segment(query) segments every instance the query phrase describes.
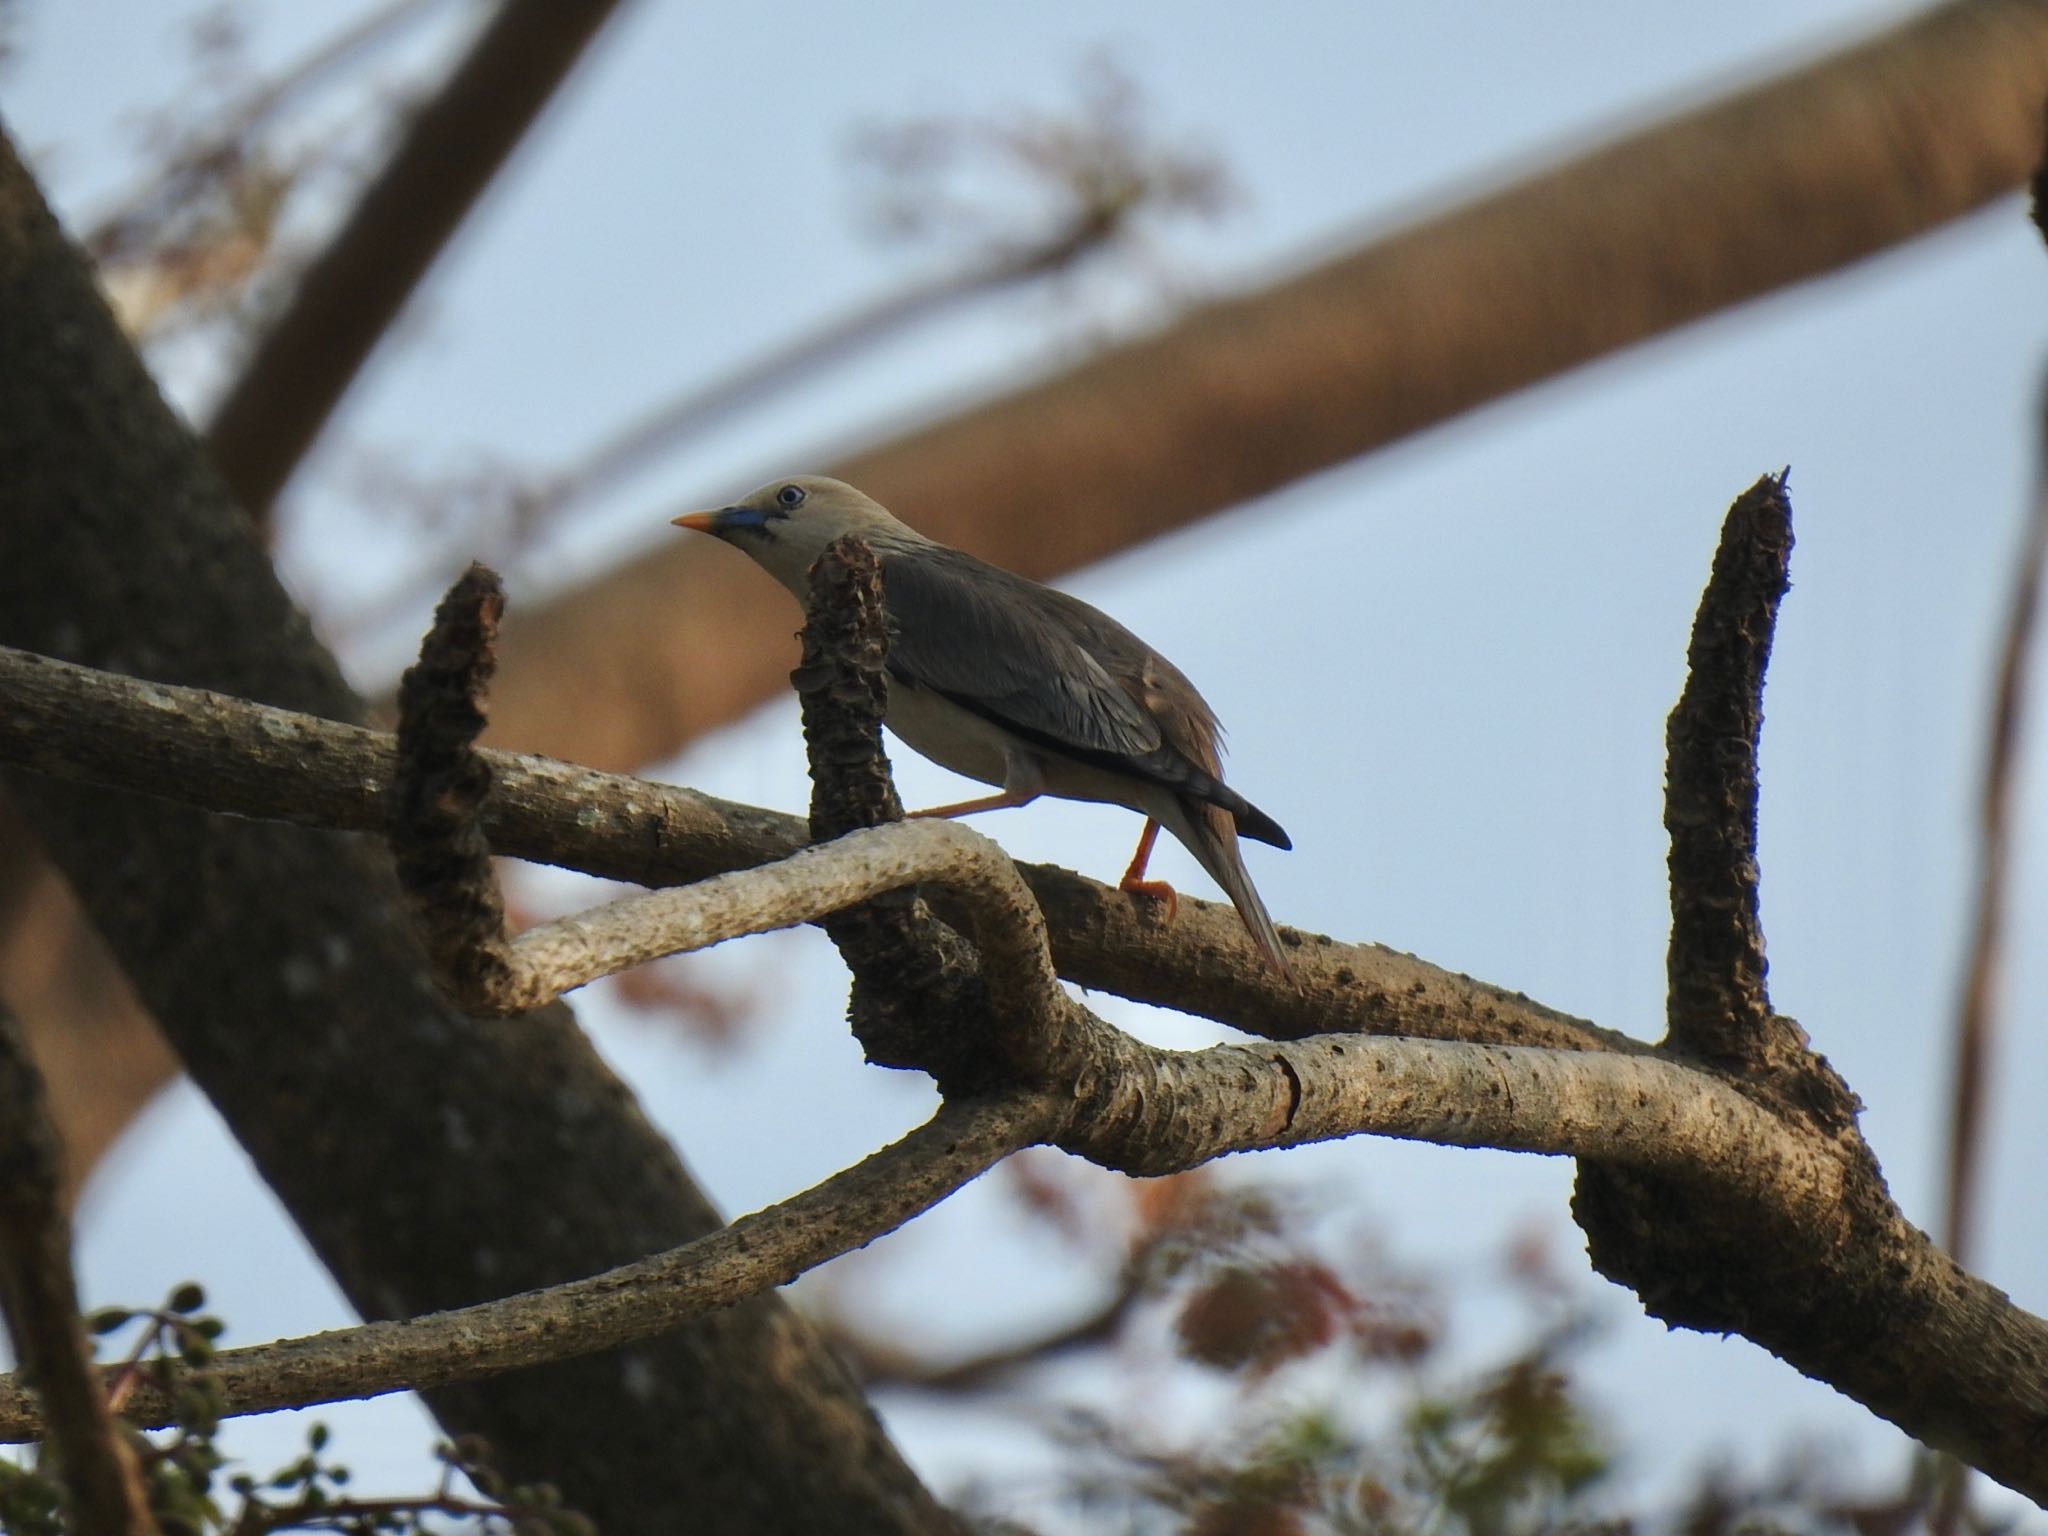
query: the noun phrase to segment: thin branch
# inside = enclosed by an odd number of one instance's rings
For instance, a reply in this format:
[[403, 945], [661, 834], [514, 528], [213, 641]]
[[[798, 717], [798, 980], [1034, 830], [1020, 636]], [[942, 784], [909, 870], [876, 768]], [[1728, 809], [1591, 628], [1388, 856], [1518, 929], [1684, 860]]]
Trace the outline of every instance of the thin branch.
[[[1969, 941], [1955, 1026], [1955, 1074], [1951, 1097], [1943, 1247], [1959, 1264], [1970, 1262], [1987, 1127], [1986, 1090], [1999, 1023], [2000, 989], [2014, 817], [2014, 785], [2048, 545], [2048, 390], [2038, 403], [2034, 498], [2017, 559], [1991, 709], [1980, 796], [1977, 871]], [[1955, 1536], [1968, 1519], [1971, 1496], [1969, 1468], [1946, 1455], [1935, 1464], [1936, 1491], [1929, 1523], [1933, 1536]], [[2048, 241], [2048, 157], [2043, 158], [2031, 180], [2029, 213], [2038, 234]]]
[[1060, 230], [1026, 250], [998, 252], [937, 280], [923, 280], [868, 302], [651, 411], [598, 444], [542, 491], [535, 512], [548, 515], [605, 493], [757, 401], [894, 334], [971, 301], [1068, 268], [1117, 233], [1115, 224], [1088, 220]]
[[167, 160], [152, 168], [144, 181], [115, 200], [111, 211], [89, 223], [80, 243], [97, 259], [127, 242], [137, 223], [155, 222], [166, 204], [194, 196], [205, 179], [234, 158], [238, 149], [277, 112], [401, 32], [406, 25], [421, 19], [447, 0], [389, 0], [380, 9], [368, 12], [214, 117], [214, 126], [181, 143]]
[[[1184, 898], [1170, 930], [1144, 922], [1115, 890], [1051, 866], [1024, 866], [1023, 873], [1050, 926], [1059, 971], [1084, 986], [1225, 1021], [1274, 1039], [1345, 1030], [1576, 1049], [1645, 1052], [1648, 1045], [1381, 946], [1340, 944], [1315, 935], [1291, 951], [1304, 982], [1299, 992], [1275, 987], [1273, 972], [1245, 949], [1241, 924], [1227, 905]], [[201, 690], [146, 682], [0, 646], [0, 760], [34, 772], [158, 796], [232, 814], [340, 830], [385, 832], [395, 755], [390, 735]], [[679, 788], [541, 758], [483, 749], [494, 785], [481, 814], [496, 851], [650, 887], [680, 883], [783, 858], [808, 840], [800, 819]]]
[[[2043, 432], [2032, 505], [2018, 551], [1991, 706], [1979, 801], [1977, 866], [1969, 944], [1955, 1028], [1955, 1075], [1951, 1103], [1943, 1246], [1960, 1262], [1967, 1262], [1972, 1245], [1985, 1127], [1985, 1093], [1998, 1026], [1998, 995], [2012, 848], [2016, 774], [2048, 548], [2048, 430]], [[2043, 395], [2041, 425], [2048, 429], [2048, 394]]]
[[[1134, 86], [1115, 68], [1098, 60], [1079, 112], [1004, 124], [936, 119], [864, 134], [868, 156], [890, 176], [883, 223], [901, 233], [959, 223], [953, 238], [974, 237], [974, 250], [946, 274], [924, 277], [827, 320], [760, 355], [651, 409], [551, 474], [515, 477], [477, 510], [505, 517], [508, 531], [527, 545], [580, 505], [639, 475], [684, 444], [765, 398], [958, 307], [1022, 286], [1065, 275], [1087, 261], [1137, 247], [1147, 215], [1216, 211], [1226, 192], [1222, 170], [1204, 155], [1158, 141], [1144, 131]], [[1054, 202], [1019, 228], [957, 209], [935, 181], [957, 154], [977, 148], [996, 162], [987, 169], [1003, 181], [1026, 180], [1052, 192]], [[419, 607], [424, 593], [417, 584], [401, 584], [328, 621], [340, 633], [363, 634]], [[478, 546], [477, 516], [453, 518], [439, 553], [414, 562], [429, 578]]]
[[24, 1381], [39, 1403], [78, 1536], [145, 1536], [155, 1530], [134, 1456], [115, 1423], [80, 1320], [72, 1262], [70, 1224], [64, 1208], [59, 1149], [48, 1116], [42, 1083], [15, 1018], [0, 1008], [0, 1306]]
[[[926, 1125], [802, 1194], [759, 1211], [678, 1249], [591, 1277], [513, 1297], [400, 1322], [384, 1322], [220, 1353], [208, 1368], [221, 1384], [230, 1416], [467, 1381], [526, 1366], [580, 1356], [669, 1331], [686, 1318], [737, 1303], [892, 1231], [1058, 1125], [1057, 1103], [1038, 1095], [1011, 1095], [997, 1100], [948, 1102]], [[12, 1377], [0, 1379], [0, 1442], [39, 1436], [43, 1421], [31, 1395]], [[137, 1389], [126, 1411], [144, 1425], [166, 1422], [169, 1407], [145, 1385]]]
[[498, 1012], [522, 1012], [600, 978], [670, 955], [695, 951], [737, 937], [799, 925], [893, 891], [928, 883], [946, 885], [971, 903], [977, 914], [975, 932], [997, 994], [1018, 1000], [1044, 996], [1057, 987], [1029, 889], [999, 845], [959, 823], [926, 820], [857, 831], [764, 866], [709, 878], [694, 884], [629, 896], [592, 910], [538, 925], [512, 942], [513, 983], [496, 1001]]
[[[934, 282], [921, 282], [863, 306], [661, 406], [599, 443], [574, 465], [509, 494], [502, 504], [524, 540], [532, 542], [574, 510], [641, 474], [691, 440], [774, 393], [904, 329], [979, 296], [1019, 283], [1081, 255], [1064, 235], [1059, 242], [1023, 258], [1006, 255]], [[336, 633], [348, 636], [371, 634], [415, 609], [432, 586], [405, 582], [328, 621]], [[479, 532], [474, 519], [464, 519], [453, 531], [438, 559], [432, 553], [415, 563], [430, 580], [448, 565], [452, 549], [474, 549]]]
[[207, 449], [243, 507], [259, 519], [266, 513], [400, 309], [618, 3], [614, 0], [507, 0], [435, 98], [422, 108], [398, 148], [319, 259], [304, 274], [293, 297], [223, 400], [207, 432]]
[[1148, 1291], [1141, 1274], [1128, 1269], [1107, 1302], [1065, 1326], [1024, 1341], [944, 1363], [932, 1363], [896, 1344], [851, 1332], [842, 1322], [830, 1332], [835, 1348], [848, 1359], [865, 1386], [939, 1393], [981, 1392], [1016, 1372], [1113, 1341]]

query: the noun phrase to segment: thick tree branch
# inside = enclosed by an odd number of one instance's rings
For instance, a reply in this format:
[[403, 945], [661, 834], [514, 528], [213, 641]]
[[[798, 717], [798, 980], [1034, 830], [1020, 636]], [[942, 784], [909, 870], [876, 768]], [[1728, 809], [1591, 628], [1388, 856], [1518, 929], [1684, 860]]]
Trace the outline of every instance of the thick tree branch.
[[221, 403], [207, 434], [207, 450], [245, 510], [264, 516], [384, 333], [467, 214], [615, 8], [618, 0], [505, 0], [468, 55], [414, 119], [393, 155], [319, 259], [304, 273], [291, 300]]
[[[670, 1331], [685, 1318], [734, 1305], [894, 1230], [1057, 1125], [1057, 1105], [1046, 1096], [1028, 1094], [946, 1104], [925, 1126], [802, 1194], [759, 1211], [675, 1250], [564, 1285], [406, 1321], [373, 1324], [220, 1353], [213, 1365], [232, 1416], [460, 1382], [607, 1349]], [[35, 1400], [15, 1378], [0, 1378], [0, 1442], [35, 1438], [44, 1426]], [[131, 1396], [127, 1414], [144, 1425], [164, 1422], [169, 1406], [146, 1385]]]
[[[1297, 992], [1274, 986], [1273, 972], [1244, 944], [1241, 924], [1227, 905], [1184, 898], [1171, 929], [1145, 922], [1119, 892], [1052, 866], [1023, 866], [1024, 876], [1048, 921], [1060, 973], [1085, 986], [1221, 1020], [1274, 1039], [1341, 1030], [1494, 1043], [1642, 1052], [1648, 1045], [1381, 946], [1340, 944], [1314, 935], [1291, 951], [1304, 983]], [[0, 763], [93, 785], [130, 790], [238, 815], [334, 829], [382, 832], [388, 824], [393, 737], [203, 690], [135, 680], [0, 646]], [[495, 851], [641, 885], [675, 885], [785, 857], [808, 841], [799, 819], [674, 787], [539, 758], [484, 749], [493, 787], [480, 812]]]
[[[1355, 248], [1268, 288], [1201, 307], [1165, 330], [1109, 349], [1066, 371], [831, 465], [926, 534], [1045, 580], [1261, 495], [1554, 374], [1749, 298], [1848, 265], [1970, 211], [2023, 184], [2038, 158], [2040, 103], [2048, 94], [2048, 4], [2040, 0], [1963, 0], [1931, 9], [1872, 41], [1605, 146], [1476, 201]], [[736, 581], [679, 540], [507, 626], [494, 718], [497, 741], [611, 768], [651, 763], [781, 691], [790, 653], [782, 593]]]
[[[1179, 1053], [1132, 1045], [1147, 1070], [1102, 1073], [1106, 1105], [1029, 1092], [943, 1114], [923, 1131], [808, 1193], [667, 1256], [541, 1292], [405, 1323], [384, 1324], [226, 1353], [219, 1358], [234, 1413], [448, 1382], [605, 1348], [673, 1326], [679, 1316], [731, 1302], [898, 1225], [1013, 1149], [1039, 1137], [1144, 1174], [1177, 1171], [1230, 1151], [1283, 1146], [1363, 1133], [1593, 1157], [1737, 1187], [1778, 1220], [1808, 1222], [1840, 1206], [1841, 1169], [1740, 1096], [1684, 1065], [1611, 1055], [1404, 1041], [1333, 1039]], [[0, 1436], [33, 1433], [35, 1422], [24, 1395], [0, 1389]], [[2037, 1353], [2048, 1348], [2048, 1327], [2015, 1312]]]
[[14, 1017], [0, 1008], [0, 1309], [20, 1367], [21, 1395], [38, 1404], [78, 1536], [148, 1536], [155, 1530], [134, 1456], [112, 1417], [79, 1314], [58, 1146], [47, 1113], [41, 1081]]
[[[1840, 1189], [1838, 1175], [1747, 1102], [1686, 1067], [1636, 1058], [1395, 1040], [1333, 1039], [1177, 1053], [1130, 1044], [1152, 1063], [1143, 1083], [1111, 1090], [1118, 1107], [1077, 1132], [1063, 1128], [1075, 1107], [1070, 1094], [1015, 1093], [992, 1102], [963, 1100], [918, 1132], [810, 1191], [668, 1254], [554, 1288], [407, 1322], [380, 1324], [223, 1353], [218, 1359], [232, 1413], [244, 1413], [451, 1382], [612, 1347], [674, 1327], [680, 1317], [736, 1301], [890, 1231], [1019, 1147], [1041, 1138], [1091, 1156], [1113, 1145], [1112, 1163], [1145, 1173], [1180, 1171], [1228, 1152], [1373, 1133], [1465, 1145], [1608, 1157], [1648, 1168], [1714, 1171], [1825, 1207]], [[34, 1434], [38, 1422], [25, 1392], [0, 1385], [0, 1440]], [[162, 1409], [142, 1399], [136, 1409], [145, 1423]], [[1158, 1108], [1134, 1103], [1139, 1093], [1166, 1097]]]

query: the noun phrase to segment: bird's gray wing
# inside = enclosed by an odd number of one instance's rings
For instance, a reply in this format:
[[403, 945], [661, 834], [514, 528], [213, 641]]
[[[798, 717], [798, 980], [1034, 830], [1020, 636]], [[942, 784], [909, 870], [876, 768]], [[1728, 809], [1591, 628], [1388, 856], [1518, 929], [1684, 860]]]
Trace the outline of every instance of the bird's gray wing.
[[1088, 643], [1093, 626], [1111, 626], [1130, 647], [1143, 645], [1093, 608], [954, 550], [937, 546], [883, 556], [882, 573], [892, 628], [888, 669], [902, 681], [933, 690], [1005, 727], [1064, 752], [1141, 759], [1164, 745], [1159, 723], [1110, 674]]
[[883, 554], [882, 575], [892, 626], [888, 668], [895, 679], [932, 690], [1027, 741], [1103, 768], [1155, 783], [1231, 814], [1242, 834], [1285, 848], [1291, 844], [1278, 824], [1221, 781], [1215, 717], [1190, 681], [1117, 621], [1081, 601], [940, 545]]

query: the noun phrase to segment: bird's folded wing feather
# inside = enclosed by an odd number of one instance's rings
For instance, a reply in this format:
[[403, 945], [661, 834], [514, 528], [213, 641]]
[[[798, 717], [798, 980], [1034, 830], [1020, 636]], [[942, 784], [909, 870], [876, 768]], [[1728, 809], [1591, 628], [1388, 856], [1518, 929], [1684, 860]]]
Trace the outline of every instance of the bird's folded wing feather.
[[882, 575], [894, 624], [888, 666], [898, 680], [929, 689], [1032, 742], [1165, 787], [1193, 802], [1207, 803], [1234, 818], [1239, 833], [1284, 848], [1292, 845], [1278, 824], [1221, 781], [1217, 720], [1192, 683], [1135, 635], [1089, 605], [953, 550], [934, 546], [882, 557]]

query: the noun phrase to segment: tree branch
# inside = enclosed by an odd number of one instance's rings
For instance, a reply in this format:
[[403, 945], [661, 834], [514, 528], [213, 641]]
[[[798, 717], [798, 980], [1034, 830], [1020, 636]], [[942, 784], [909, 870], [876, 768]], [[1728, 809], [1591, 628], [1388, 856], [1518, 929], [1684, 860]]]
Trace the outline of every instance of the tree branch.
[[[1042, 918], [1015, 867], [993, 842], [956, 823], [867, 825], [768, 865], [623, 899], [536, 927], [509, 941], [478, 812], [491, 775], [472, 743], [483, 727], [482, 692], [494, 665], [490, 649], [503, 599], [494, 574], [474, 565], [447, 595], [403, 688], [391, 834], [399, 870], [444, 985], [472, 1012], [507, 1017], [551, 1002], [570, 990], [651, 960], [815, 919], [924, 882], [949, 888], [968, 910], [985, 984], [978, 1009], [994, 1026], [988, 1035], [1036, 1081], [1048, 1080], [1078, 1018], [1052, 970]], [[880, 750], [882, 626], [879, 567], [864, 546], [850, 540], [817, 562], [825, 577], [813, 610], [813, 685], [805, 695], [810, 747], [820, 786], [817, 824], [850, 823], [899, 807]], [[872, 665], [849, 668], [845, 654], [824, 655], [837, 620], [839, 648], [859, 650]]]
[[[986, 1031], [960, 1028], [962, 1018], [988, 1019], [1003, 1011], [973, 945], [933, 912], [922, 891], [905, 889], [832, 915], [823, 925], [852, 976], [849, 1022], [870, 1063], [926, 1071], [946, 1094], [977, 1091], [1004, 1079], [1018, 1064], [987, 1048]], [[812, 566], [800, 664], [790, 677], [798, 697], [812, 786], [809, 831], [816, 841], [903, 818], [880, 730], [887, 699], [887, 626], [879, 564], [865, 542], [848, 537], [827, 550]], [[1034, 901], [1027, 919], [1040, 934], [1044, 926]], [[1007, 1040], [1043, 1039], [1043, 1030]]]
[[1762, 722], [1763, 687], [1778, 606], [1786, 590], [1793, 537], [1783, 474], [1762, 479], [1731, 507], [1691, 634], [1686, 685], [1667, 722], [1667, 783], [1664, 822], [1671, 841], [1669, 857], [1672, 927], [1667, 961], [1670, 1044], [1721, 1065], [1755, 1068], [1771, 1055], [1773, 1017], [1766, 989], [1765, 945], [1758, 913], [1756, 845], [1757, 789], [1756, 753]]
[[1114, 1341], [1147, 1292], [1142, 1276], [1132, 1269], [1119, 1277], [1116, 1290], [1106, 1303], [1068, 1324], [1043, 1335], [962, 1358], [941, 1362], [929, 1361], [893, 1342], [851, 1331], [842, 1317], [829, 1324], [834, 1346], [847, 1358], [865, 1386], [937, 1393], [978, 1393], [1027, 1368]]
[[50, 1113], [64, 1155], [66, 1209], [98, 1160], [155, 1092], [179, 1070], [175, 1057], [102, 939], [80, 909], [76, 897], [7, 798], [0, 796], [0, 993], [13, 1008], [45, 1083]]
[[[233, 1414], [446, 1383], [607, 1348], [672, 1327], [678, 1317], [737, 1300], [893, 1228], [1027, 1141], [1040, 1138], [1138, 1173], [1176, 1172], [1230, 1151], [1293, 1145], [1361, 1133], [1613, 1159], [1628, 1166], [1724, 1180], [1790, 1221], [1840, 1207], [1841, 1170], [1749, 1102], [1686, 1066], [1606, 1054], [1336, 1038], [1178, 1053], [1128, 1043], [1147, 1070], [1100, 1075], [1108, 1103], [1077, 1106], [1070, 1094], [1015, 1094], [995, 1103], [962, 1102], [916, 1134], [809, 1192], [669, 1254], [586, 1280], [446, 1314], [227, 1352], [217, 1359]], [[35, 1432], [25, 1394], [0, 1382], [0, 1439]], [[150, 1423], [162, 1406], [139, 1402], [136, 1411]]]
[[[1073, 1109], [1071, 1094], [1014, 1093], [994, 1101], [957, 1100], [921, 1130], [813, 1189], [667, 1254], [549, 1289], [400, 1323], [383, 1323], [221, 1353], [216, 1363], [233, 1415], [438, 1385], [610, 1348], [672, 1328], [678, 1318], [736, 1302], [894, 1229], [1023, 1144], [1045, 1140], [1142, 1173], [1178, 1172], [1231, 1151], [1286, 1146], [1363, 1133], [1617, 1159], [1646, 1167], [1698, 1171], [1703, 1164], [1825, 1205], [1840, 1189], [1833, 1172], [1752, 1105], [1683, 1066], [1617, 1056], [1402, 1041], [1331, 1039], [1268, 1047], [1219, 1047], [1183, 1054], [1128, 1043], [1152, 1063], [1141, 1092], [1166, 1096], [1158, 1112], [1129, 1113], [1135, 1092], [1113, 1091], [1111, 1112], [1093, 1111], [1079, 1132], [1062, 1128]], [[36, 1434], [39, 1420], [20, 1384], [0, 1378], [0, 1440]], [[164, 1407], [139, 1393], [130, 1406], [139, 1423], [156, 1423]]]
[[[1047, 920], [1060, 973], [1082, 985], [1212, 1018], [1276, 1039], [1343, 1029], [1429, 1038], [1642, 1053], [1649, 1045], [1381, 946], [1341, 944], [1315, 935], [1291, 950], [1303, 985], [1289, 992], [1243, 941], [1241, 922], [1227, 905], [1184, 898], [1170, 930], [1143, 921], [1116, 890], [1050, 866], [1021, 867]], [[78, 782], [142, 793], [239, 815], [340, 830], [382, 832], [388, 823], [395, 743], [386, 734], [196, 689], [144, 682], [0, 646], [0, 763]], [[480, 813], [495, 851], [636, 884], [669, 886], [782, 858], [805, 844], [805, 824], [793, 817], [670, 786], [540, 758], [482, 749], [494, 786]]]
[[[1944, 1246], [1960, 1263], [1969, 1260], [1984, 1121], [1984, 1101], [1998, 1019], [1997, 995], [2003, 951], [2017, 763], [2048, 549], [2048, 429], [2039, 441], [2034, 495], [2017, 555], [1990, 710], [1978, 809], [1977, 867], [1967, 954], [1955, 1026], [1955, 1079], [1952, 1091]], [[2048, 428], [2048, 394], [2044, 394], [2039, 425]], [[2044, 163], [2041, 185], [2048, 185], [2048, 161]]]
[[591, 982], [666, 956], [700, 950], [733, 938], [804, 924], [893, 891], [929, 883], [950, 886], [976, 915], [975, 936], [991, 975], [992, 994], [1017, 999], [1044, 998], [1057, 987], [1032, 899], [1013, 863], [992, 840], [956, 822], [901, 822], [851, 833], [767, 865], [708, 878], [694, 884], [628, 896], [600, 907], [535, 926], [511, 940], [508, 985], [490, 1000], [495, 1014], [521, 1013]]
[[[383, 1322], [219, 1353], [210, 1368], [222, 1385], [228, 1414], [237, 1416], [459, 1382], [603, 1350], [670, 1331], [683, 1319], [740, 1302], [894, 1230], [1057, 1124], [1057, 1105], [1044, 1095], [1011, 1095], [997, 1100], [948, 1102], [926, 1125], [811, 1189], [678, 1248], [583, 1280], [401, 1322]], [[0, 1378], [0, 1442], [35, 1438], [44, 1427], [34, 1400], [15, 1377]], [[127, 1415], [145, 1426], [166, 1422], [170, 1406], [145, 1383], [130, 1398]]]
[[218, 408], [206, 436], [207, 451], [245, 509], [259, 518], [265, 515], [384, 333], [470, 210], [613, 11], [618, 0], [505, 0], [468, 55], [415, 118], [400, 145], [322, 254], [303, 275], [286, 310], [272, 326]]
[[134, 1456], [116, 1426], [79, 1315], [71, 1252], [71, 1232], [63, 1201], [59, 1150], [49, 1121], [41, 1080], [14, 1017], [0, 1008], [0, 1309], [20, 1367], [21, 1397], [38, 1403], [78, 1536], [149, 1536], [155, 1530]]
[[1757, 785], [1764, 682], [1779, 604], [1788, 586], [1793, 534], [1785, 474], [1764, 477], [1734, 502], [1727, 515], [1690, 639], [1686, 684], [1667, 724], [1666, 826], [1672, 842], [1668, 860], [1673, 924], [1668, 954], [1667, 1047], [1731, 1073], [1747, 1092], [1813, 1118], [1825, 1134], [1861, 1149], [1854, 1121], [1861, 1104], [1794, 1021], [1772, 1011], [1766, 988], [1765, 942], [1758, 911]]
[[554, 1000], [567, 986], [544, 993], [530, 987], [531, 1001], [514, 1004], [519, 968], [507, 940], [505, 906], [491, 864], [491, 849], [476, 815], [491, 786], [490, 770], [472, 748], [483, 727], [482, 695], [495, 666], [492, 645], [505, 600], [495, 572], [474, 564], [441, 601], [417, 663], [402, 677], [396, 763], [391, 783], [389, 836], [397, 872], [438, 981], [457, 1003], [470, 1013], [505, 1017]]

